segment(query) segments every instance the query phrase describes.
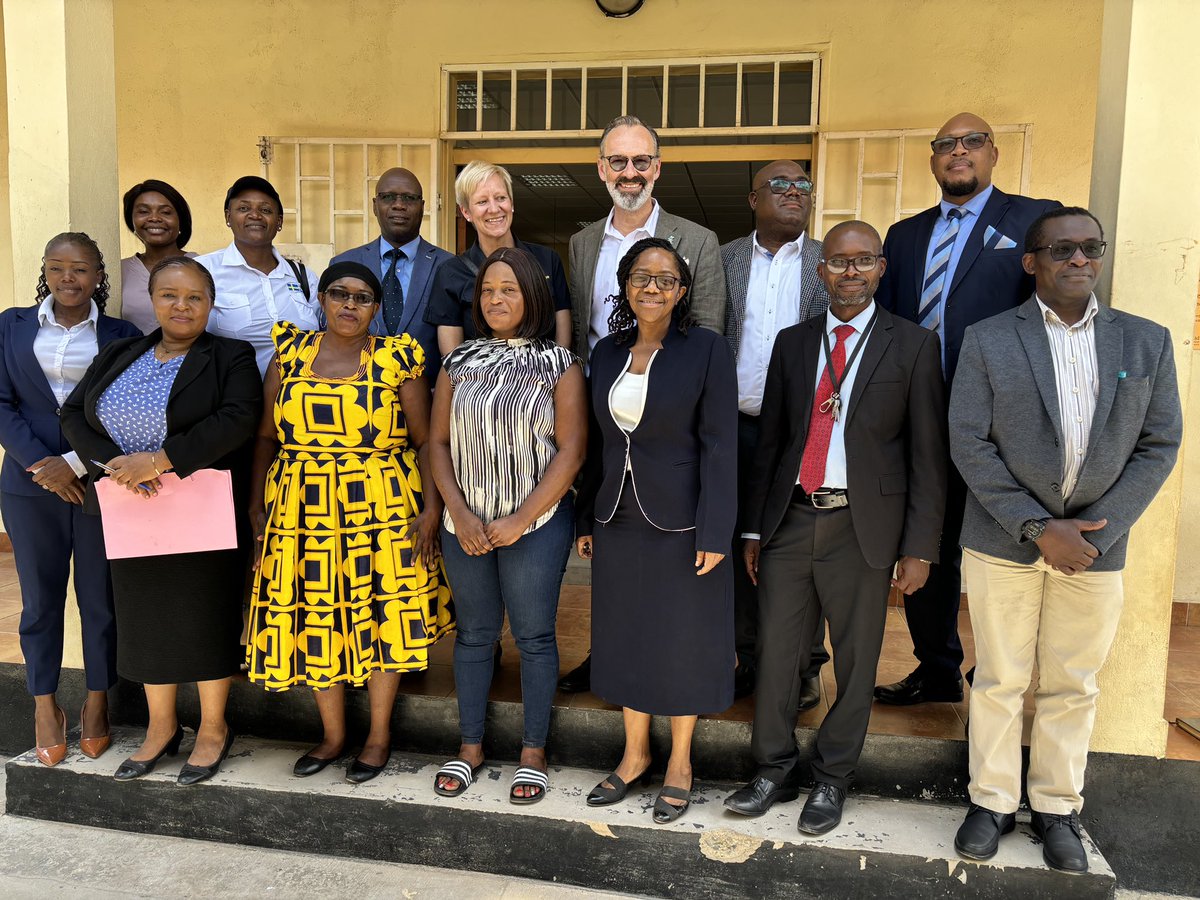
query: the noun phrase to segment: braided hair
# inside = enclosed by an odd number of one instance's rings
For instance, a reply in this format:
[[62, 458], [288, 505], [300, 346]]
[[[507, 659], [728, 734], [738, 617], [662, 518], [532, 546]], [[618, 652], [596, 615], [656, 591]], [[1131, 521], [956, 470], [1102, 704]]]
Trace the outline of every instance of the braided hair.
[[51, 294], [46, 278], [44, 259], [55, 246], [66, 244], [84, 248], [94, 254], [101, 277], [97, 287], [91, 298], [95, 303], [100, 314], [104, 314], [109, 295], [109, 282], [102, 253], [96, 242], [84, 232], [64, 232], [53, 237], [46, 245], [43, 255], [43, 263], [36, 289], [36, 299], [39, 303]]
[[636, 318], [628, 298], [628, 281], [633, 268], [641, 254], [652, 249], [664, 250], [674, 257], [679, 273], [679, 286], [685, 289], [683, 294], [677, 301], [672, 311], [672, 318], [681, 333], [686, 334], [689, 327], [696, 324], [690, 313], [692, 274], [686, 261], [669, 241], [663, 238], [652, 237], [642, 239], [633, 244], [619, 263], [617, 271], [618, 293], [608, 298], [615, 303], [608, 320], [609, 330], [618, 345], [628, 344], [633, 338], [633, 330], [636, 325]]

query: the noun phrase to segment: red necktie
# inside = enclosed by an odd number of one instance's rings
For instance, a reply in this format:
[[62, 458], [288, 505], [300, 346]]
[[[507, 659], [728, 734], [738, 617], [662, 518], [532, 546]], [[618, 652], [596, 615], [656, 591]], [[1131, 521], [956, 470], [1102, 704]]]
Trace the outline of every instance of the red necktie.
[[[830, 411], [821, 412], [821, 407], [828, 402], [833, 392], [832, 381], [827, 367], [822, 374], [814, 399], [806, 442], [802, 457], [799, 482], [805, 493], [811, 494], [823, 485], [827, 459], [834, 419]], [[845, 341], [855, 330], [851, 325], [843, 324], [834, 329], [836, 342], [831, 354], [832, 365], [840, 381], [844, 371], [846, 356]]]

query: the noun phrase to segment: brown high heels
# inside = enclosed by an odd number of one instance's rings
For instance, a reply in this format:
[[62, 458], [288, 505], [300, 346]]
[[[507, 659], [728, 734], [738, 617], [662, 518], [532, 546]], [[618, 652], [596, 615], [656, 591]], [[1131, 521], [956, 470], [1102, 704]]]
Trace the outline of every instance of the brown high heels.
[[80, 713], [80, 750], [86, 756], [93, 759], [100, 757], [112, 744], [111, 729], [104, 736], [90, 738], [82, 737], [84, 716], [87, 704], [86, 699]]
[[44, 765], [48, 767], [56, 766], [65, 758], [67, 751], [67, 745], [65, 740], [66, 730], [66, 719], [65, 712], [60, 706], [56, 706], [56, 718], [61, 719], [64, 736], [64, 742], [45, 747], [38, 745], [36, 749], [36, 758]]

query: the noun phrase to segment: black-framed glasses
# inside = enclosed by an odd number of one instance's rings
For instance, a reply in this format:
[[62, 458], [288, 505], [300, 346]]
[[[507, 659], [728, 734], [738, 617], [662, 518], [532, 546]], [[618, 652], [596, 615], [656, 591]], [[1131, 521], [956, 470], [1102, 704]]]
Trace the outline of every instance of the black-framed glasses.
[[652, 280], [658, 289], [665, 292], [673, 290], [679, 283], [679, 277], [668, 274], [653, 275], [646, 273], [634, 273], [629, 276], [629, 284], [639, 289], [647, 287]]
[[881, 257], [876, 255], [864, 255], [853, 258], [836, 257], [821, 260], [826, 270], [834, 274], [841, 274], [846, 272], [851, 264], [858, 273], [869, 272], [875, 269]]
[[803, 194], [810, 194], [813, 188], [813, 184], [811, 180], [804, 178], [793, 180], [781, 177], [769, 179], [765, 184], [773, 194], [784, 194], [793, 188]]
[[385, 192], [376, 194], [376, 199], [385, 206], [390, 206], [394, 204], [398, 201], [406, 205], [410, 205], [422, 202], [423, 198], [421, 195], [408, 193]]
[[990, 135], [986, 132], [973, 132], [958, 137], [950, 136], [935, 139], [930, 142], [931, 150], [938, 155], [945, 155], [953, 152], [957, 144], [961, 143], [966, 151], [981, 149], [990, 139]]
[[600, 156], [600, 158], [606, 161], [612, 172], [617, 173], [624, 171], [631, 161], [635, 169], [640, 172], [645, 172], [650, 168], [657, 155], [637, 155], [632, 157], [621, 155]]
[[1035, 248], [1031, 252], [1049, 251], [1051, 259], [1057, 261], [1065, 261], [1073, 258], [1077, 250], [1081, 250], [1087, 259], [1098, 259], [1104, 256], [1107, 246], [1107, 241], [1091, 239], [1080, 242], [1063, 241], [1054, 244]]
[[372, 292], [359, 292], [351, 293], [339, 287], [329, 287], [324, 293], [325, 298], [335, 304], [343, 307], [352, 305], [357, 306], [369, 306], [375, 303], [376, 299]]

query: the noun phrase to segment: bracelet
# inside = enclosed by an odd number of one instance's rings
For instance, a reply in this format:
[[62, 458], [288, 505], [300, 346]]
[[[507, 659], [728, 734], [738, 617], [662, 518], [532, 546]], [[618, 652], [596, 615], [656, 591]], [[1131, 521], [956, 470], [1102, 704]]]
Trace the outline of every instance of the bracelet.
[[156, 451], [151, 453], [151, 463], [154, 468], [156, 477], [161, 477], [162, 473], [159, 469], [155, 460], [156, 455]]

